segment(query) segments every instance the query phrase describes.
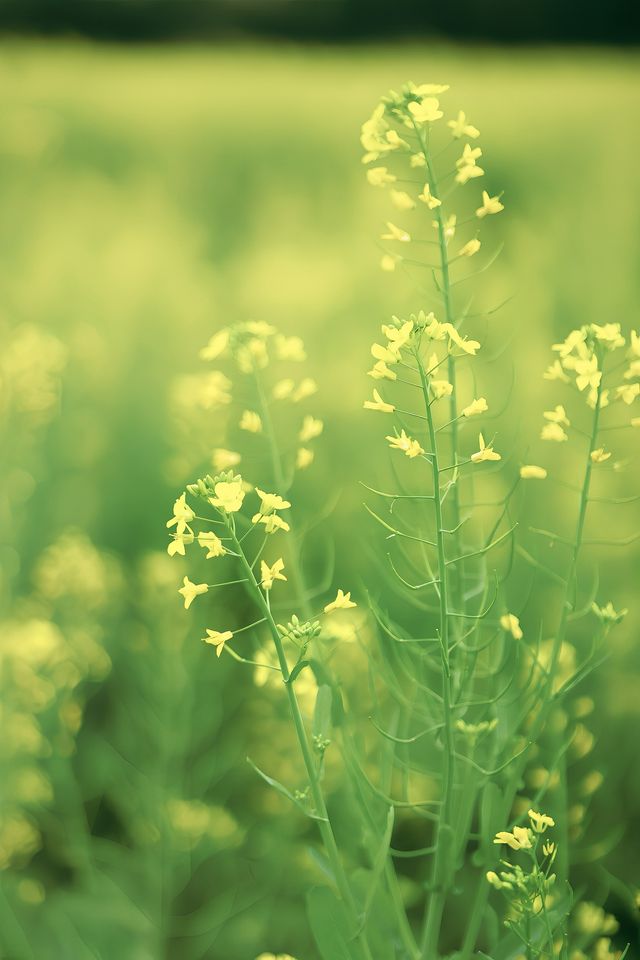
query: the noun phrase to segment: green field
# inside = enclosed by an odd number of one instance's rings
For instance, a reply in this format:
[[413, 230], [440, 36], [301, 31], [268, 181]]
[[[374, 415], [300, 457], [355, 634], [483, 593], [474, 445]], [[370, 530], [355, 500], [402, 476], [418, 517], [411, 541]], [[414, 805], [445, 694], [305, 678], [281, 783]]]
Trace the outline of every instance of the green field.
[[[533, 456], [549, 386], [542, 378], [552, 343], [580, 324], [620, 322], [626, 330], [639, 324], [640, 190], [639, 66], [637, 54], [625, 51], [504, 49], [425, 46], [358, 48], [237, 47], [131, 48], [3, 42], [0, 59], [0, 406], [3, 452], [0, 468], [2, 680], [8, 731], [0, 755], [4, 788], [0, 801], [1, 955], [9, 960], [161, 959], [251, 960], [265, 948], [315, 960], [299, 892], [317, 873], [306, 853], [313, 832], [245, 764], [247, 754], [285, 779], [296, 774], [282, 703], [229, 658], [217, 660], [199, 642], [204, 622], [198, 609], [185, 614], [176, 592], [184, 570], [166, 555], [166, 520], [175, 497], [206, 467], [206, 442], [182, 404], [201, 347], [218, 328], [246, 319], [261, 320], [303, 337], [319, 391], [312, 408], [326, 426], [304, 493], [312, 510], [333, 506], [319, 531], [336, 542], [335, 566], [341, 582], [360, 584], [376, 577], [375, 559], [361, 541], [372, 534], [357, 481], [380, 479], [380, 425], [362, 411], [371, 342], [391, 314], [406, 315], [424, 305], [423, 277], [380, 271], [379, 225], [387, 216], [384, 198], [365, 183], [358, 130], [383, 92], [407, 79], [451, 83], [448, 105], [464, 108], [481, 130], [489, 191], [504, 191], [505, 214], [489, 230], [488, 249], [504, 241], [504, 252], [475, 286], [479, 310], [506, 303], [487, 323], [495, 352], [507, 347], [512, 363], [484, 370], [484, 385], [505, 409], [495, 425], [502, 448]], [[611, 895], [629, 937], [636, 921], [595, 859], [604, 849], [606, 867], [630, 884], [638, 883], [640, 780], [637, 758], [640, 609], [638, 605], [639, 544], [602, 554], [601, 587], [631, 612], [611, 640], [611, 656], [587, 685], [597, 704], [592, 765], [605, 775], [605, 786], [595, 799], [577, 880], [595, 897]], [[593, 530], [624, 537], [640, 529], [640, 511], [631, 503], [595, 515]], [[625, 439], [619, 495], [638, 491], [638, 444]]]

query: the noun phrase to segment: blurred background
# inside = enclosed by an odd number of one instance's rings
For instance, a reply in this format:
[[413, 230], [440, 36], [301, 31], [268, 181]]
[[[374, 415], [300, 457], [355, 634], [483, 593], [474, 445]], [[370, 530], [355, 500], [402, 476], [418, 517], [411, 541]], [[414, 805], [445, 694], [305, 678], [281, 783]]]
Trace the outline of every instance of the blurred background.
[[[239, 320], [258, 318], [304, 338], [319, 391], [312, 411], [327, 422], [307, 488], [309, 508], [320, 509], [328, 489], [341, 496], [324, 529], [336, 538], [340, 583], [361, 583], [372, 564], [353, 544], [366, 529], [356, 482], [376, 479], [380, 427], [361, 412], [370, 343], [381, 322], [430, 304], [423, 290], [403, 275], [381, 273], [377, 241], [385, 203], [364, 181], [358, 130], [383, 92], [407, 79], [450, 83], [449, 110], [464, 109], [481, 130], [488, 190], [504, 191], [505, 213], [491, 230], [505, 252], [477, 286], [484, 307], [512, 298], [491, 323], [496, 346], [508, 344], [512, 359], [486, 387], [510, 402], [499, 425], [501, 444], [531, 444], [531, 460], [551, 387], [541, 379], [551, 343], [582, 322], [638, 324], [640, 228], [638, 13], [632, 4], [471, 4], [386, 4], [357, 0], [202, 3], [1, 1], [0, 6], [0, 420], [2, 783], [0, 802], [0, 955], [8, 960], [210, 958], [249, 960], [266, 948], [314, 960], [299, 891], [316, 876], [304, 850], [313, 833], [245, 764], [247, 753], [286, 780], [290, 768], [281, 699], [227, 657], [218, 662], [199, 642], [207, 612], [184, 611], [176, 590], [184, 571], [166, 555], [165, 521], [192, 468], [192, 449], [175, 403], [185, 377], [200, 369], [196, 353], [216, 329]], [[587, 764], [606, 778], [590, 813], [581, 883], [619, 914], [626, 936], [635, 936], [634, 912], [607, 875], [588, 866], [602, 852], [609, 872], [637, 884], [640, 787], [638, 764], [638, 550], [603, 552], [602, 595], [632, 613], [612, 635], [611, 657], [584, 690], [596, 699], [595, 746]], [[595, 528], [623, 536], [640, 528], [640, 515], [632, 504], [595, 517]], [[629, 467], [614, 480], [622, 496], [638, 490], [637, 450], [627, 439], [614, 452]], [[509, 381], [515, 371], [518, 390], [508, 399]]]

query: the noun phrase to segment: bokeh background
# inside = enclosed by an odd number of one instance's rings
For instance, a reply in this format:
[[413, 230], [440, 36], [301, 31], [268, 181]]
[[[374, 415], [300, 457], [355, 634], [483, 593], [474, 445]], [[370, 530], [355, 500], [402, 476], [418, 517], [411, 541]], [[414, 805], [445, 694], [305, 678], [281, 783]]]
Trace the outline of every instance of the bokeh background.
[[[344, 583], [360, 583], [374, 568], [358, 540], [368, 532], [356, 482], [376, 478], [380, 427], [362, 413], [369, 345], [380, 321], [429, 304], [412, 278], [380, 272], [377, 240], [385, 204], [364, 181], [357, 133], [381, 93], [405, 80], [451, 82], [450, 108], [463, 107], [480, 129], [491, 191], [504, 190], [506, 210], [495, 230], [506, 250], [478, 287], [485, 306], [512, 298], [492, 322], [496, 346], [508, 344], [509, 356], [487, 387], [505, 398], [514, 371], [518, 387], [499, 426], [503, 443], [536, 437], [550, 389], [541, 378], [551, 342], [585, 321], [639, 324], [640, 186], [639, 67], [632, 7], [609, 3], [606, 16], [542, 5], [523, 21], [507, 4], [441, 6], [440, 11], [357, 4], [52, 4], [0, 3], [0, 430], [2, 777], [0, 808], [0, 955], [8, 960], [210, 958], [250, 960], [264, 948], [314, 960], [299, 890], [314, 879], [307, 826], [247, 767], [247, 753], [286, 777], [289, 762], [281, 699], [226, 657], [219, 662], [201, 647], [201, 613], [185, 614], [176, 590], [183, 571], [166, 553], [166, 519], [193, 463], [187, 431], [175, 425], [180, 380], [199, 369], [197, 351], [217, 328], [245, 318], [261, 319], [304, 337], [319, 391], [312, 411], [327, 423], [306, 488], [310, 510], [338, 498], [322, 529], [337, 540], [337, 567]], [[605, 550], [602, 589], [632, 613], [611, 638], [611, 657], [587, 686], [599, 709], [590, 724], [597, 741], [589, 763], [606, 777], [592, 808], [582, 881], [619, 913], [626, 937], [636, 937], [634, 914], [622, 892], [588, 861], [604, 850], [607, 869], [631, 885], [638, 882], [640, 786], [637, 752], [640, 669], [637, 596], [640, 555]], [[596, 527], [624, 535], [640, 527], [639, 513], [632, 504], [595, 519]], [[637, 444], [624, 439], [628, 468], [615, 482], [623, 494], [638, 490]]]

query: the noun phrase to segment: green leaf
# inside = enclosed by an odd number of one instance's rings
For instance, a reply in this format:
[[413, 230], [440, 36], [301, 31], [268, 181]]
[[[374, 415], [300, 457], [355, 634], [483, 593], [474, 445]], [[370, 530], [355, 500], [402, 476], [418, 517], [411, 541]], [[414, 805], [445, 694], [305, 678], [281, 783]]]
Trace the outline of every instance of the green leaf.
[[341, 902], [336, 897], [328, 887], [314, 887], [307, 893], [307, 913], [314, 939], [323, 960], [355, 960], [355, 955], [350, 946], [350, 933]]

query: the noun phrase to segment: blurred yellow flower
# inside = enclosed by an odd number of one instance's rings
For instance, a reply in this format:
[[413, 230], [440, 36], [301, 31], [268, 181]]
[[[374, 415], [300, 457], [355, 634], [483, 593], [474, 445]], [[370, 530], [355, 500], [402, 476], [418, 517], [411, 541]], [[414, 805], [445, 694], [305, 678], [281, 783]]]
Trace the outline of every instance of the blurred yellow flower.
[[317, 419], [310, 415], [306, 415], [304, 419], [299, 435], [299, 439], [301, 443], [306, 443], [320, 435], [323, 430], [323, 420]]
[[274, 386], [272, 393], [274, 399], [279, 400], [288, 399], [292, 394], [295, 387], [295, 382], [288, 377], [277, 382]]
[[225, 555], [227, 551], [219, 537], [214, 532], [200, 532], [197, 537], [198, 542], [203, 549], [207, 550], [206, 559], [216, 558]]
[[403, 452], [408, 458], [415, 458], [425, 452], [417, 440], [413, 439], [407, 435], [404, 428], [399, 436], [386, 436], [386, 440], [389, 442], [389, 446], [393, 449], [397, 449]]
[[388, 171], [387, 167], [382, 166], [368, 169], [366, 175], [368, 182], [374, 186], [384, 186], [389, 183], [395, 182], [397, 178]]
[[499, 196], [491, 197], [488, 192], [483, 190], [482, 193], [482, 204], [476, 211], [476, 216], [479, 218], [483, 218], [488, 215], [496, 214], [504, 210], [504, 206], [501, 202]]
[[432, 195], [429, 183], [425, 183], [422, 193], [417, 198], [427, 205], [429, 209], [433, 210], [441, 205], [442, 201]]
[[492, 444], [486, 445], [482, 433], [480, 433], [478, 438], [479, 442], [479, 450], [471, 455], [471, 460], [473, 463], [477, 463], [485, 461], [497, 461], [501, 460], [501, 455], [494, 450]]
[[217, 473], [223, 471], [233, 468], [241, 462], [241, 457], [239, 453], [222, 448], [216, 448], [212, 453], [212, 464]]
[[390, 255], [386, 254], [382, 256], [380, 262], [380, 266], [383, 271], [387, 272], [391, 272], [395, 271], [398, 258]]
[[392, 412], [395, 410], [395, 406], [384, 401], [377, 390], [373, 389], [373, 400], [366, 400], [363, 405], [365, 409], [375, 410], [382, 412]]
[[295, 404], [313, 395], [317, 392], [318, 388], [316, 381], [313, 378], [307, 377], [300, 382], [294, 391], [291, 398]]
[[618, 386], [616, 389], [616, 394], [626, 405], [631, 405], [640, 394], [640, 383], [636, 383]]
[[304, 447], [298, 449], [296, 456], [296, 468], [300, 470], [306, 468], [311, 465], [315, 457], [314, 451]]
[[461, 416], [467, 418], [481, 414], [488, 410], [488, 405], [486, 400], [483, 396], [479, 398], [475, 399], [468, 405], [462, 409]]
[[463, 136], [467, 136], [474, 139], [480, 135], [480, 131], [474, 126], [468, 123], [465, 113], [463, 111], [459, 111], [457, 119], [448, 121], [447, 126], [451, 129], [453, 138], [460, 139]]
[[352, 608], [358, 606], [355, 602], [351, 600], [351, 595], [350, 591], [345, 593], [342, 589], [338, 589], [337, 594], [335, 599], [324, 607], [324, 613], [330, 613], [336, 610]]
[[196, 596], [204, 594], [208, 591], [208, 585], [204, 583], [198, 584], [192, 583], [186, 575], [183, 580], [183, 587], [179, 588], [179, 593], [184, 597], [184, 608], [188, 610]]
[[602, 463], [608, 460], [612, 456], [611, 452], [605, 452], [604, 448], [602, 447], [592, 451], [590, 456], [593, 463]]
[[242, 414], [241, 419], [239, 424], [239, 428], [248, 432], [255, 433], [260, 433], [262, 430], [262, 422], [258, 413], [246, 409]]
[[543, 415], [547, 421], [569, 427], [570, 426], [570, 422], [566, 414], [565, 408], [561, 405], [557, 405], [553, 410], [544, 412]]
[[302, 362], [306, 360], [306, 354], [303, 340], [297, 336], [288, 337], [278, 333], [275, 340], [276, 352], [279, 359], [296, 362]]
[[543, 425], [540, 436], [542, 440], [548, 440], [556, 442], [563, 442], [568, 440], [568, 436], [560, 424], [554, 422], [550, 422]]
[[476, 254], [479, 250], [481, 246], [481, 242], [478, 238], [473, 238], [466, 243], [459, 251], [458, 255], [464, 257], [470, 257]]
[[426, 123], [435, 122], [443, 116], [443, 112], [439, 108], [439, 102], [437, 98], [426, 96], [419, 103], [415, 102], [410, 102], [408, 108], [414, 120], [419, 123]]
[[520, 477], [523, 479], [547, 479], [547, 471], [545, 468], [532, 464], [530, 465], [523, 465], [520, 469]]
[[402, 242], [410, 242], [411, 238], [410, 234], [406, 231], [390, 222], [386, 223], [388, 233], [380, 235], [382, 240], [392, 240]]
[[205, 347], [201, 349], [199, 355], [202, 360], [212, 360], [224, 353], [229, 343], [229, 329], [223, 329], [212, 336]]
[[555, 360], [547, 369], [543, 375], [543, 378], [547, 380], [558, 380], [569, 384], [570, 379], [564, 370], [559, 360]]
[[384, 360], [378, 360], [370, 371], [368, 371], [368, 375], [375, 379], [387, 379], [393, 381], [397, 379], [397, 374], [387, 366]]
[[586, 359], [576, 359], [574, 369], [576, 373], [576, 385], [581, 392], [587, 387], [597, 388], [601, 382], [602, 373], [598, 369], [598, 358], [594, 355]]
[[523, 638], [523, 634], [518, 617], [511, 613], [508, 613], [500, 617], [500, 625], [502, 629], [511, 634], [515, 640], [519, 640]]
[[206, 631], [207, 636], [202, 638], [204, 642], [215, 647], [217, 657], [220, 657], [223, 651], [226, 642], [232, 639], [233, 635], [232, 631], [229, 630], [222, 632], [211, 630], [207, 628]]
[[263, 560], [261, 562], [261, 584], [264, 590], [270, 590], [276, 580], [287, 581], [287, 577], [283, 574], [284, 566], [284, 562], [281, 557], [270, 566]]
[[407, 211], [412, 209], [416, 206], [414, 200], [404, 191], [392, 189], [390, 193], [391, 200], [393, 204], [398, 210]]

